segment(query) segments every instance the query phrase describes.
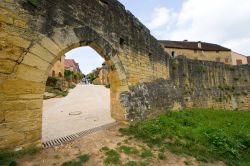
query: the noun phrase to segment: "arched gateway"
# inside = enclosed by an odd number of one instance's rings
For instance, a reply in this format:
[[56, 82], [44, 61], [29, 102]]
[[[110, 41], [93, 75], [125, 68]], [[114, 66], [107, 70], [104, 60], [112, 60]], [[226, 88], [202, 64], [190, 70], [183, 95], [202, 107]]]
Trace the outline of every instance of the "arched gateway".
[[[147, 116], [149, 108], [145, 100], [135, 95], [127, 95], [131, 86], [144, 82], [149, 82], [161, 78], [166, 79], [169, 77], [168, 62], [168, 57], [160, 46], [155, 38], [151, 36], [149, 30], [136, 19], [130, 12], [125, 10], [124, 6], [115, 0], [0, 0], [0, 149], [13, 149], [19, 147], [28, 147], [41, 144], [42, 109], [42, 102], [46, 79], [51, 68], [58, 58], [71, 49], [82, 46], [90, 46], [96, 50], [108, 63], [112, 70], [111, 77], [111, 109], [112, 117], [119, 121], [130, 121], [142, 118]], [[138, 102], [132, 103], [128, 108], [126, 99], [133, 97]]]

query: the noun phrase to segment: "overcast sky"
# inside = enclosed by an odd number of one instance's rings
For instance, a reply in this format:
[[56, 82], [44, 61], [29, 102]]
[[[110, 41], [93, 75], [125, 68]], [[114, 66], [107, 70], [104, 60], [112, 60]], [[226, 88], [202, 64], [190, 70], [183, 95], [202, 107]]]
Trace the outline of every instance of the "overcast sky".
[[[200, 41], [216, 43], [229, 48], [239, 53], [246, 55], [250, 55], [250, 0], [118, 0], [137, 17], [151, 30], [151, 34], [158, 39], [175, 40], [182, 40], [186, 39], [190, 41]], [[90, 72], [93, 69], [101, 65], [104, 60], [94, 51], [84, 48], [86, 49], [74, 50], [72, 53], [66, 54], [66, 57], [75, 58], [78, 63], [80, 63], [80, 67], [85, 74]]]

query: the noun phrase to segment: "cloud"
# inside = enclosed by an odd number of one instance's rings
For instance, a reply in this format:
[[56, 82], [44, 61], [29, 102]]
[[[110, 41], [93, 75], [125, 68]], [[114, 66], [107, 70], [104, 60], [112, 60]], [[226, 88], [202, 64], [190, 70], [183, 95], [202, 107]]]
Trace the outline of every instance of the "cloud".
[[158, 7], [156, 8], [155, 8], [153, 13], [151, 17], [152, 18], [150, 22], [145, 24], [148, 26], [147, 27], [152, 30], [159, 28], [167, 24], [170, 19], [170, 10], [164, 7]]
[[[159, 39], [184, 40], [185, 39], [199, 41], [199, 40], [208, 42], [217, 43], [230, 48], [236, 51], [247, 55], [250, 54], [250, 1], [246, 0], [202, 0], [186, 0], [182, 5], [181, 10], [177, 13], [173, 13], [169, 9], [167, 13], [168, 18], [165, 17], [152, 19], [152, 23], [156, 20], [158, 20], [160, 26], [156, 26], [157, 24], [155, 23], [151, 25], [156, 25], [154, 26], [149, 26], [153, 34]], [[156, 12], [152, 16], [156, 15], [161, 12]], [[166, 20], [164, 22], [159, 20]], [[160, 15], [157, 16], [161, 17]]]

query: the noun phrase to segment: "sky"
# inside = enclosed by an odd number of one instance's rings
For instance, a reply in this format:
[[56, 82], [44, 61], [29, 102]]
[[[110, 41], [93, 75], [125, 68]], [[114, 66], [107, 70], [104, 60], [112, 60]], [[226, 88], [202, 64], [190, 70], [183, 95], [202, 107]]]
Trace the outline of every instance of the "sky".
[[[150, 29], [152, 35], [158, 39], [165, 40], [177, 40], [181, 41], [185, 40], [194, 41], [200, 41], [214, 43], [224, 46], [244, 55], [250, 55], [250, 0], [118, 0], [124, 5], [126, 9], [131, 11], [138, 19]], [[80, 63], [80, 67], [84, 73], [88, 73], [93, 69], [100, 66], [104, 60], [98, 55], [89, 49], [86, 48], [80, 51], [74, 51], [69, 57], [74, 58]]]

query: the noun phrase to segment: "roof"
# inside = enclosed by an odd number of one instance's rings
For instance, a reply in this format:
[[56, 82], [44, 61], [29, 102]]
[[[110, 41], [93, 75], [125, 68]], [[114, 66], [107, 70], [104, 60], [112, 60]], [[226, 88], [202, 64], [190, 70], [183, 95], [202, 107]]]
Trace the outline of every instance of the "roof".
[[75, 69], [76, 71], [81, 72], [80, 67], [79, 69], [79, 64], [74, 61], [76, 60], [72, 59], [65, 59], [64, 65], [65, 69], [71, 68], [71, 67]]
[[[215, 44], [203, 42], [197, 42], [181, 41], [177, 41], [163, 40], [159, 40], [160, 43], [164, 45], [164, 47], [169, 48], [174, 48], [187, 49], [196, 50], [213, 51], [230, 51], [232, 50], [225, 47]], [[201, 43], [201, 48], [198, 47], [198, 43]]]
[[75, 63], [76, 64], [74, 60], [75, 59], [65, 59], [64, 66], [66, 68], [75, 67]]

